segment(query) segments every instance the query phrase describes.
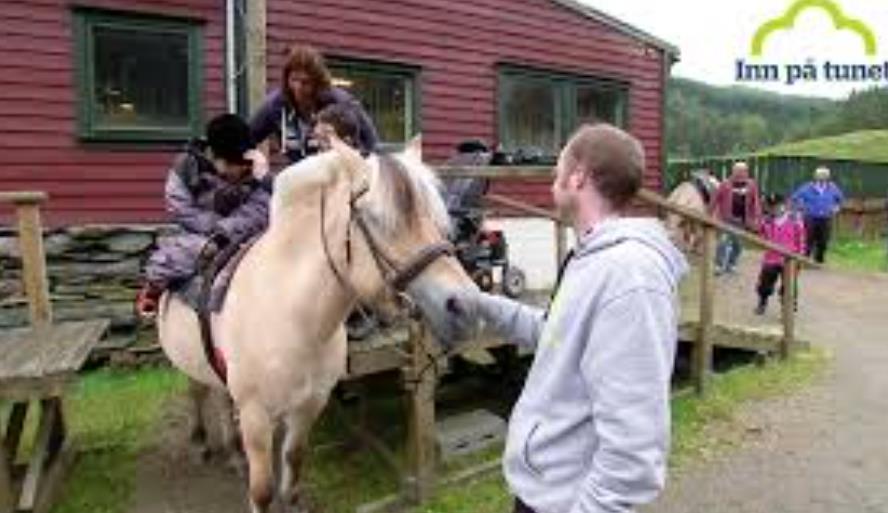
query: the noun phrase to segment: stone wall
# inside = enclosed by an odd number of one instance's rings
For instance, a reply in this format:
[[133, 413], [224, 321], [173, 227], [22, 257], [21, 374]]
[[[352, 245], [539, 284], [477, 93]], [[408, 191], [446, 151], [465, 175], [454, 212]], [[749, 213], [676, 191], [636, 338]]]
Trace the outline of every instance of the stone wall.
[[[94, 318], [109, 318], [112, 324], [111, 338], [120, 342], [135, 338], [137, 323], [133, 311], [133, 302], [138, 289], [144, 259], [153, 247], [158, 236], [164, 233], [168, 227], [153, 225], [109, 226], [92, 225], [72, 227], [48, 231], [43, 235], [54, 320], [67, 320]], [[21, 278], [21, 262], [15, 231], [8, 228], [0, 228], [0, 329], [27, 324], [27, 311]]]

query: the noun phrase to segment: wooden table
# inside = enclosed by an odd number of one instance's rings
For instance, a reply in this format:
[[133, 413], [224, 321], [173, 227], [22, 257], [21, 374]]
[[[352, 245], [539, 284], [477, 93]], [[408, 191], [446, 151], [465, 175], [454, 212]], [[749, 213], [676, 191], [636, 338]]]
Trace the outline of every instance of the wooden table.
[[[91, 351], [108, 328], [108, 320], [88, 321], [41, 325], [31, 328], [13, 329], [0, 333], [0, 400], [12, 401], [0, 446], [0, 513], [27, 512], [47, 512], [62, 480], [63, 473], [73, 454], [67, 434], [63, 405], [63, 398], [66, 387], [76, 376]], [[39, 405], [38, 425], [32, 451], [27, 465], [16, 465], [23, 430], [29, 407]]]

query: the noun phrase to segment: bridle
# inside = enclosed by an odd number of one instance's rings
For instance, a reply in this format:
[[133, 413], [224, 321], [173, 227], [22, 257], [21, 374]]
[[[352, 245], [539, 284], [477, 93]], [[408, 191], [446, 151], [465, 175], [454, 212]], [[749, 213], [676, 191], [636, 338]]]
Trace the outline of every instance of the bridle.
[[[346, 263], [351, 268], [352, 256], [351, 226], [354, 222], [367, 244], [376, 266], [387, 288], [397, 297], [412, 307], [412, 302], [407, 295], [407, 288], [416, 279], [433, 263], [444, 256], [453, 256], [455, 251], [451, 243], [444, 240], [427, 245], [416, 252], [404, 264], [399, 264], [383, 246], [371, 228], [364, 210], [356, 203], [370, 190], [366, 181], [359, 190], [351, 192], [349, 198], [349, 219], [346, 231]], [[328, 265], [339, 283], [345, 290], [357, 296], [356, 288], [343, 274], [335, 262], [330, 251], [328, 237], [325, 229], [326, 209], [326, 188], [321, 188], [321, 219], [320, 226], [322, 242]]]
[[[356, 203], [370, 190], [366, 180], [356, 192], [350, 185], [349, 205], [349, 217], [345, 236], [346, 263], [350, 270], [352, 262], [352, 251], [351, 228], [353, 223], [357, 226], [367, 244], [376, 266], [386, 286], [399, 301], [401, 308], [410, 318], [417, 319], [421, 313], [407, 293], [408, 286], [416, 279], [433, 263], [444, 256], [453, 256], [456, 250], [449, 241], [441, 241], [427, 245], [415, 253], [403, 264], [399, 264], [382, 245], [371, 229], [365, 211]], [[355, 297], [359, 297], [356, 288], [339, 269], [332, 256], [326, 231], [326, 188], [322, 187], [320, 201], [320, 225], [322, 244], [328, 265], [340, 286]], [[439, 372], [439, 359], [448, 357], [452, 351], [448, 349], [437, 355], [428, 350], [426, 344], [422, 343], [422, 350], [428, 362], [413, 377], [407, 379], [409, 386], [416, 386], [431, 368], [437, 376]], [[358, 311], [363, 315], [367, 315], [359, 304]]]

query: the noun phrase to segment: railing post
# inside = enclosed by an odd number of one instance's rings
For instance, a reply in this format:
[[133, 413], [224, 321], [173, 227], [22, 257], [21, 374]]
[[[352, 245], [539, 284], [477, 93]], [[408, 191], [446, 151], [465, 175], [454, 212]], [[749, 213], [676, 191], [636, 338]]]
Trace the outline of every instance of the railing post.
[[29, 307], [29, 315], [32, 326], [36, 327], [50, 324], [52, 320], [51, 308], [45, 258], [40, 211], [40, 204], [46, 199], [46, 195], [42, 193], [5, 193], [0, 200], [10, 201], [16, 206], [18, 241], [21, 253], [23, 282]]
[[790, 357], [794, 342], [795, 315], [797, 276], [798, 263], [792, 258], [786, 258], [782, 276], [783, 290], [782, 314], [783, 334], [780, 347], [780, 357], [785, 360]]
[[429, 353], [428, 345], [432, 343], [427, 327], [421, 321], [412, 321], [410, 325], [410, 356], [408, 365], [404, 372], [407, 395], [408, 421], [408, 439], [407, 456], [408, 474], [405, 478], [405, 489], [409, 502], [414, 505], [418, 505], [430, 498], [434, 488], [436, 459], [435, 450], [435, 395], [436, 379], [435, 372], [430, 371], [427, 360]]
[[699, 272], [700, 272], [699, 330], [693, 354], [693, 377], [696, 393], [701, 394], [705, 393], [708, 379], [711, 371], [712, 355], [712, 337], [714, 318], [715, 284], [714, 272], [716, 252], [717, 230], [709, 226], [703, 226], [703, 244], [702, 259]]

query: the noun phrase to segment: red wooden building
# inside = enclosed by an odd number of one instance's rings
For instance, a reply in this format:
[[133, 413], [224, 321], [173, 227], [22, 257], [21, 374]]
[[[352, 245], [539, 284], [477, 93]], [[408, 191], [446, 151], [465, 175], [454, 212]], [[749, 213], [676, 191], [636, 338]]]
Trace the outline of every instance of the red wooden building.
[[[427, 159], [435, 163], [446, 159], [460, 140], [479, 137], [507, 148], [534, 147], [553, 154], [577, 124], [585, 119], [602, 119], [625, 126], [643, 141], [649, 161], [646, 185], [658, 188], [661, 176], [665, 79], [678, 52], [672, 46], [590, 7], [570, 0], [301, 0], [227, 1], [193, 0], [26, 0], [2, 3], [0, 33], [0, 189], [39, 189], [49, 191], [48, 217], [53, 224], [153, 222], [163, 219], [162, 185], [172, 153], [184, 139], [199, 132], [204, 120], [226, 108], [227, 69], [243, 72], [237, 61], [244, 45], [226, 45], [226, 34], [237, 34], [237, 12], [265, 3], [268, 88], [276, 86], [285, 47], [296, 42], [315, 44], [329, 58], [338, 83], [355, 91], [372, 113], [386, 142], [397, 143], [420, 131], [423, 135]], [[546, 187], [516, 185], [514, 192], [538, 203], [547, 201]]]

